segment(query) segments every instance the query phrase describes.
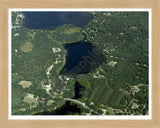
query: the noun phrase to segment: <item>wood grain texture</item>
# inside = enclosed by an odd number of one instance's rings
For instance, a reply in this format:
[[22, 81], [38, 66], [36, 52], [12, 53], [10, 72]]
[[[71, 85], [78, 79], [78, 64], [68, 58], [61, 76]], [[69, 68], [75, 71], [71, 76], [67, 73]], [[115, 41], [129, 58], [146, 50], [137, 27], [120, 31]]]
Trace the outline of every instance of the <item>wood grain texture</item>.
[[154, 0], [113, 0], [115, 1], [111, 0], [2, 0], [4, 4], [8, 7], [17, 8], [35, 8], [132, 8], [139, 7], [148, 8], [152, 6]]
[[[0, 103], [0, 128], [58, 128], [122, 128], [126, 127], [135, 128], [160, 128], [160, 65], [160, 35], [160, 1], [158, 0], [101, 0], [0, 0]], [[77, 120], [71, 121], [73, 120], [39, 120], [8, 120], [8, 9], [10, 8], [151, 8], [152, 10], [152, 120]]]

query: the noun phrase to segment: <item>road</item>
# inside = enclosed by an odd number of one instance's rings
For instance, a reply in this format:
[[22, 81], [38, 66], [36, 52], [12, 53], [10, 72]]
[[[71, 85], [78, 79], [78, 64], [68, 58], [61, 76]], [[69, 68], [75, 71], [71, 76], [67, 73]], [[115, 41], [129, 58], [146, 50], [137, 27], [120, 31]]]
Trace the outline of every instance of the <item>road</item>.
[[88, 109], [88, 106], [85, 105], [85, 103], [83, 103], [77, 100], [68, 98], [64, 98], [64, 100], [71, 101], [72, 101], [83, 106], [83, 107]]

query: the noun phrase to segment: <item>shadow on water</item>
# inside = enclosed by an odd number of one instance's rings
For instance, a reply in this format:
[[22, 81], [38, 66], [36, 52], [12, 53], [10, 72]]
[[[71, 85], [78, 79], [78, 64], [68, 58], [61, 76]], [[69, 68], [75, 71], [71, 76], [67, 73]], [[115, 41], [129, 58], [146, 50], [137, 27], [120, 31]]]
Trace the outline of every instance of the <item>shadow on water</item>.
[[[71, 44], [68, 44], [64, 45], [64, 46], [67, 51], [66, 61], [66, 65], [64, 67], [61, 72], [61, 74], [73, 75], [83, 73], [87, 73], [99, 65], [103, 63], [106, 59], [104, 56], [100, 55], [98, 51], [89, 43], [84, 41], [86, 40], [84, 39], [83, 41]], [[93, 17], [94, 16], [89, 13], [85, 12], [23, 12], [25, 16], [25, 19], [23, 24], [26, 28], [35, 29], [48, 29], [46, 30], [54, 29], [64, 24], [72, 24], [83, 29]], [[49, 111], [41, 112], [34, 115], [79, 115], [81, 114], [81, 110], [78, 106], [77, 104], [74, 104], [69, 101], [66, 101], [64, 105], [60, 107], [53, 111]], [[75, 95], [72, 99], [79, 99], [83, 96], [79, 92], [83, 91], [83, 87], [77, 82], [75, 84]], [[84, 34], [85, 38], [87, 38], [86, 37]]]
[[36, 114], [34, 115], [80, 115], [81, 113], [81, 109], [77, 107], [77, 105], [76, 104], [72, 104], [70, 101], [66, 101], [64, 105], [59, 108], [57, 108], [57, 109], [53, 111], [48, 111], [50, 112], [47, 111]]
[[[81, 108], [78, 107], [77, 104], [73, 103], [69, 102], [71, 101], [66, 101], [62, 106], [53, 111], [54, 110], [50, 111], [46, 111], [35, 114], [36, 115], [80, 115], [81, 113]], [[82, 87], [76, 80], [75, 87], [75, 96], [72, 98], [70, 99], [79, 99], [83, 96], [79, 93], [82, 91], [83, 91], [84, 87]]]

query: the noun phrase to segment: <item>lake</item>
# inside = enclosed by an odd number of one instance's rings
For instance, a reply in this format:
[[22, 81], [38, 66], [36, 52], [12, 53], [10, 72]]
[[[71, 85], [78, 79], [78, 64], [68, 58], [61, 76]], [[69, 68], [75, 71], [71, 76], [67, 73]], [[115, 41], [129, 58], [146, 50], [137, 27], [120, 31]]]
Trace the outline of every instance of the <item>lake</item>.
[[72, 24], [78, 27], [82, 27], [81, 28], [85, 27], [88, 23], [93, 17], [94, 16], [89, 13], [85, 12], [23, 12], [23, 13], [25, 16], [25, 20], [23, 25], [28, 28], [35, 29], [53, 29], [64, 24]]
[[[89, 42], [85, 42], [85, 38], [86, 38], [84, 34], [84, 38], [82, 41], [78, 42], [73, 42], [73, 44], [68, 44], [64, 45], [64, 47], [67, 51], [66, 59], [66, 63], [64, 67], [61, 72], [61, 74], [68, 75], [74, 75], [82, 73], [87, 73], [92, 70], [93, 70], [99, 65], [103, 63], [106, 59], [104, 56], [100, 55], [100, 54], [96, 49], [96, 48], [92, 46]], [[45, 29], [50, 30], [60, 26], [64, 24], [72, 24], [83, 29], [93, 17], [94, 16], [89, 13], [85, 12], [23, 12], [25, 16], [25, 19], [23, 24], [26, 28], [35, 29]], [[66, 103], [55, 111], [47, 112], [41, 112], [36, 114], [41, 115], [61, 115], [76, 114], [80, 114], [82, 110], [75, 105], [77, 104], [71, 105], [69, 101], [66, 101]], [[75, 87], [75, 94], [74, 99], [78, 99], [82, 97], [79, 93], [80, 88], [82, 88], [81, 85], [76, 82]]]
[[[68, 44], [64, 45], [64, 47], [67, 51], [66, 61], [66, 65], [64, 67], [61, 72], [61, 74], [68, 75], [73, 75], [83, 73], [87, 73], [105, 61], [105, 57], [104, 57], [98, 53], [94, 47], [88, 42], [85, 42], [85, 38], [86, 38], [84, 34], [84, 39], [80, 42], [73, 42], [73, 44]], [[54, 29], [64, 24], [72, 24], [83, 29], [88, 23], [92, 18], [93, 20], [93, 15], [89, 13], [85, 12], [23, 12], [25, 16], [25, 19], [23, 24], [26, 28], [35, 29], [49, 29], [47, 30]]]
[[104, 62], [105, 62], [106, 58], [102, 55], [100, 55], [100, 52], [88, 42], [85, 42], [83, 39], [83, 41], [72, 44], [68, 44], [64, 45], [65, 49], [67, 50], [66, 63], [64, 67], [61, 72], [61, 74], [68, 75], [74, 75], [78, 74], [87, 73], [94, 69]]
[[62, 106], [58, 108], [55, 110], [50, 111], [46, 111], [35, 114], [36, 115], [80, 115], [81, 113], [81, 109], [76, 106], [78, 105], [74, 104], [70, 104], [72, 103], [70, 101], [66, 101], [66, 103]]

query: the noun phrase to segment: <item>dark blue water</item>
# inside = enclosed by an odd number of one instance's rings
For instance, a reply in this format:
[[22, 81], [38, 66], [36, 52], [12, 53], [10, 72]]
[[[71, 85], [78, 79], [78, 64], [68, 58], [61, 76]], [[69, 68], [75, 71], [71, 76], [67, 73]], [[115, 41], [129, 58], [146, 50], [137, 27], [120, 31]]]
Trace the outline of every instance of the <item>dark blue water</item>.
[[75, 43], [70, 45], [71, 44], [64, 45], [65, 49], [67, 50], [66, 63], [65, 67], [64, 68], [65, 72], [71, 71], [75, 66], [79, 66], [80, 69], [81, 67], [81, 66], [77, 64], [82, 61], [84, 56], [87, 56], [89, 54], [88, 51], [92, 51], [92, 46], [89, 44], [82, 41], [82, 42]]
[[[84, 41], [78, 42], [73, 42], [73, 44], [68, 44], [64, 45], [64, 47], [67, 51], [66, 60], [66, 64], [63, 69], [62, 68], [61, 74], [74, 75], [82, 73], [86, 73], [92, 70], [106, 60], [104, 56], [100, 55], [100, 54], [88, 41], [87, 43], [83, 40]], [[83, 29], [93, 17], [90, 13], [84, 12], [23, 12], [25, 15], [24, 25], [26, 28], [35, 29], [49, 29], [47, 30], [54, 29], [64, 24], [72, 24]], [[34, 115], [66, 115], [81, 114], [81, 109], [76, 106], [76, 104], [74, 105], [67, 101], [65, 104], [56, 110], [51, 112], [41, 112]], [[81, 98], [80, 91], [82, 89], [80, 85], [76, 82], [75, 87], [75, 94], [74, 99], [78, 99]]]
[[64, 67], [61, 72], [61, 74], [68, 75], [74, 75], [84, 73], [88, 73], [90, 71], [95, 69], [95, 67], [96, 67], [104, 62], [105, 62], [106, 58], [104, 56], [100, 55], [100, 51], [99, 53], [97, 49], [87, 42], [84, 42], [84, 40], [81, 42], [70, 44], [68, 44], [64, 45], [65, 49], [67, 50], [66, 63]]
[[[64, 24], [72, 24], [78, 27], [82, 27], [82, 29], [86, 26], [91, 19], [93, 19], [93, 15], [89, 14], [91, 13], [83, 12], [23, 12], [25, 15], [24, 26], [31, 29], [54, 29]], [[94, 53], [98, 53], [96, 56], [93, 52], [93, 48], [94, 49], [90, 43], [86, 42], [84, 42], [85, 38], [83, 41], [79, 42], [73, 42], [73, 44], [68, 44], [64, 45], [65, 49], [67, 50], [66, 63], [66, 64], [61, 72], [61, 74], [75, 74], [86, 73], [93, 69], [100, 64], [106, 59], [100, 55], [99, 54], [100, 53], [96, 52]]]
[[82, 28], [87, 25], [90, 20], [93, 19], [93, 15], [89, 14], [91, 13], [83, 12], [23, 12], [25, 16], [24, 26], [28, 28], [35, 29], [53, 29], [64, 24], [72, 24], [78, 27], [82, 27]]
[[72, 103], [72, 105], [70, 101], [66, 101], [66, 103], [62, 106], [53, 111], [46, 111], [34, 114], [35, 115], [80, 115], [81, 114], [81, 110], [78, 106], [77, 108], [77, 105]]

